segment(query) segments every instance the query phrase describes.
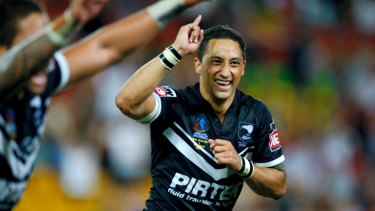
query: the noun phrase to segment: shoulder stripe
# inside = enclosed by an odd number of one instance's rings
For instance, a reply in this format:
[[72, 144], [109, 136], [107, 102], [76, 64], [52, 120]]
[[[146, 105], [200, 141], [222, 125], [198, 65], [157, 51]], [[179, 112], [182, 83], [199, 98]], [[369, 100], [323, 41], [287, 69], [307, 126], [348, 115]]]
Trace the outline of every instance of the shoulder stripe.
[[159, 97], [156, 93], [152, 93], [156, 101], [155, 107], [154, 108], [152, 112], [138, 120], [137, 121], [143, 124], [148, 124], [152, 122], [156, 119], [157, 119], [161, 112], [161, 108], [162, 110], [160, 95]]
[[[175, 121], [174, 124], [185, 136], [189, 138], [189, 140], [194, 146], [195, 147], [199, 147], [198, 145], [189, 134], [184, 131], [181, 126], [179, 126]], [[217, 163], [217, 160], [209, 153], [204, 149], [201, 150], [201, 151], [210, 158], [216, 163]]]
[[260, 167], [271, 167], [279, 164], [285, 161], [285, 159], [284, 155], [282, 155], [276, 159], [273, 160], [269, 162], [263, 163], [253, 163], [257, 166]]
[[55, 92], [61, 91], [66, 85], [68, 82], [70, 75], [70, 71], [69, 64], [67, 60], [61, 51], [59, 51], [55, 53], [54, 56], [60, 68], [61, 74], [61, 80], [59, 85], [56, 89]]
[[169, 127], [163, 133], [164, 136], [169, 140], [171, 144], [175, 146], [177, 150], [198, 167], [209, 175], [216, 181], [226, 178], [227, 178], [235, 173], [228, 168], [218, 169], [215, 168], [210, 164], [199, 154], [193, 149], [175, 132]]

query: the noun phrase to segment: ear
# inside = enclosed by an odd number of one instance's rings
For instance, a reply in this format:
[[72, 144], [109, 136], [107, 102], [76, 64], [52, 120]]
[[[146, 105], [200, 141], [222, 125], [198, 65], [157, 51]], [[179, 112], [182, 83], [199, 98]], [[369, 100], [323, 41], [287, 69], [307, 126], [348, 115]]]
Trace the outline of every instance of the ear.
[[195, 70], [197, 74], [201, 74], [201, 72], [202, 66], [200, 61], [196, 56], [194, 59]]
[[241, 76], [243, 76], [245, 72], [246, 66], [246, 60], [244, 60], [243, 68], [242, 71]]

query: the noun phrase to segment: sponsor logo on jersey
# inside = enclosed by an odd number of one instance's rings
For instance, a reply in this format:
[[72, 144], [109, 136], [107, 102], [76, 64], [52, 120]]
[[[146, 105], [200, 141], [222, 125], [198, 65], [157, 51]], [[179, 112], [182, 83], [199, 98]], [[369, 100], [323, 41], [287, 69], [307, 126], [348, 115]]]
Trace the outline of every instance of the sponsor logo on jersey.
[[198, 114], [195, 120], [195, 122], [193, 126], [194, 131], [195, 131], [193, 135], [193, 140], [197, 143], [199, 147], [196, 149], [202, 149], [206, 147], [208, 147], [208, 135], [205, 131], [209, 130], [209, 123], [206, 117], [203, 113], [199, 113], [201, 114]]
[[241, 122], [239, 123], [238, 132], [238, 138], [243, 142], [239, 142], [239, 147], [246, 147], [248, 143], [252, 141], [252, 133], [254, 129], [254, 125], [250, 123]]
[[281, 148], [281, 144], [279, 140], [279, 137], [277, 129], [275, 126], [274, 121], [270, 124], [270, 129], [271, 127], [272, 131], [269, 135], [269, 145], [270, 149], [272, 152], [277, 150]]
[[168, 193], [175, 196], [185, 200], [210, 206], [225, 207], [229, 205], [230, 203], [234, 203], [239, 191], [241, 191], [241, 183], [239, 183], [227, 186], [215, 183], [202, 180], [192, 177], [187, 176], [176, 172], [170, 184], [168, 189]]
[[176, 95], [175, 91], [171, 88], [167, 86], [159, 86], [155, 88], [154, 92], [160, 96], [161, 97], [176, 97]]

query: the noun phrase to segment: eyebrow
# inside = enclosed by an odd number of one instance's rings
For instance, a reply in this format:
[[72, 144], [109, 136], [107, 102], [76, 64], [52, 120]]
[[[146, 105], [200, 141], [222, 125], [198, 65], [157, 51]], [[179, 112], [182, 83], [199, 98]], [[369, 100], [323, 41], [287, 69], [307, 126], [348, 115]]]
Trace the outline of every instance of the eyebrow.
[[[209, 60], [218, 59], [224, 60], [224, 58], [220, 56], [212, 56], [208, 58]], [[233, 60], [239, 60], [243, 61], [244, 59], [241, 57], [235, 57], [228, 59], [232, 61]]]

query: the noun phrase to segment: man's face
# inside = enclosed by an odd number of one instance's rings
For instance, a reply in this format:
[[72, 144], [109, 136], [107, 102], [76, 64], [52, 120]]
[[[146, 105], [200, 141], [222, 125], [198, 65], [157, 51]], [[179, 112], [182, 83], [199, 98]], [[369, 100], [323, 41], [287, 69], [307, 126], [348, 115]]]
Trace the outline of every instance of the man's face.
[[[18, 32], [14, 38], [12, 44], [13, 45], [15, 45], [24, 40], [34, 33], [38, 31], [47, 25], [49, 21], [49, 19], [46, 15], [42, 13], [38, 13], [34, 12], [35, 13], [31, 13], [27, 16], [18, 22]], [[27, 82], [27, 89], [31, 92], [35, 94], [41, 94], [45, 89], [47, 82], [47, 75], [44, 69], [42, 70], [32, 76]]]
[[233, 100], [236, 88], [237, 88], [241, 78], [243, 75], [246, 61], [243, 58], [242, 52], [238, 43], [229, 39], [214, 39], [209, 41], [201, 62], [197, 59], [195, 59], [196, 72], [200, 75], [200, 89], [204, 98], [207, 100], [218, 103], [222, 103], [228, 100]]

